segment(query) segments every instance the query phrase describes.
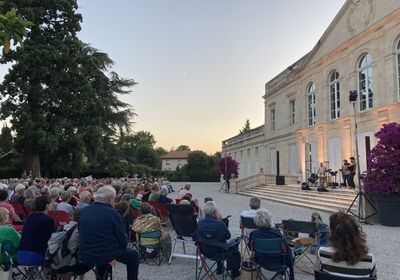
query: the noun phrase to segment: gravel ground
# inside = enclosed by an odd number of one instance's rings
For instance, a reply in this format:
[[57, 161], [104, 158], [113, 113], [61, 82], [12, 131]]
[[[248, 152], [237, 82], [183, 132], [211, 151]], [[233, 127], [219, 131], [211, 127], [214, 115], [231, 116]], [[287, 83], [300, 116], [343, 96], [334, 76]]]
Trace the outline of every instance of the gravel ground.
[[[363, 225], [363, 228], [367, 235], [368, 243], [371, 252], [376, 258], [378, 273], [378, 279], [382, 280], [400, 279], [400, 259], [398, 239], [400, 235], [400, 228], [394, 228], [377, 225]], [[240, 236], [239, 221], [239, 215], [243, 210], [248, 208], [249, 197], [240, 195], [219, 192], [220, 184], [214, 183], [191, 183], [193, 197], [199, 199], [201, 206], [205, 197], [212, 196], [218, 208], [223, 216], [232, 215], [229, 228], [233, 237]], [[141, 264], [139, 270], [139, 280], [145, 280], [159, 279], [162, 280], [191, 280], [195, 279], [195, 261], [190, 259], [174, 258], [171, 265], [164, 263], [160, 266]], [[274, 222], [279, 222], [283, 219], [292, 218], [298, 220], [309, 220], [313, 210], [262, 200], [261, 208], [267, 208], [273, 217]], [[126, 274], [125, 267], [118, 263], [114, 268], [114, 275], [113, 279], [119, 280], [126, 279]], [[295, 279], [302, 280], [310, 280], [315, 278], [295, 268]], [[184, 183], [173, 183], [175, 191], [184, 186]], [[328, 220], [328, 214], [321, 212], [320, 214], [326, 223]], [[88, 275], [85, 279], [93, 279], [92, 275]], [[169, 195], [172, 199], [176, 194], [176, 192]], [[178, 250], [182, 248], [177, 244]]]

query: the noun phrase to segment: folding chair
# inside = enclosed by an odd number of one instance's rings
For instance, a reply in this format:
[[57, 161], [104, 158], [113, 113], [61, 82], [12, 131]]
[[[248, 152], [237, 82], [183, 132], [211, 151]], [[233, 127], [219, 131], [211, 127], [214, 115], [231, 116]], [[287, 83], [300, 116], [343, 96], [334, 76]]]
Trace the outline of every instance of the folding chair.
[[55, 227], [57, 230], [63, 230], [63, 227], [67, 224], [69, 223], [70, 219], [68, 215], [65, 211], [60, 211], [56, 210], [58, 211], [48, 211], [47, 215], [52, 218], [53, 218], [55, 223]]
[[[287, 240], [291, 242], [294, 247], [295, 265], [299, 264], [301, 262], [306, 266], [303, 260], [304, 259], [308, 260], [312, 264], [314, 269], [318, 267], [318, 259], [313, 261], [309, 254], [313, 247], [317, 252], [319, 244], [319, 232], [316, 223], [306, 221], [284, 220], [282, 221], [283, 231], [285, 236]], [[301, 242], [297, 245], [293, 244], [294, 239], [287, 236], [290, 234], [301, 234], [314, 235], [315, 239], [311, 238], [307, 238], [308, 244], [304, 244]], [[312, 274], [312, 272], [299, 268], [302, 271], [306, 273]]]
[[153, 263], [160, 265], [164, 256], [164, 252], [162, 247], [161, 246], [161, 232], [159, 231], [151, 231], [153, 232], [139, 233], [138, 232], [139, 237], [138, 246], [141, 259], [148, 264], [150, 264], [148, 260], [150, 259]]
[[[283, 248], [286, 248], [286, 244], [284, 239], [280, 238], [266, 239], [254, 237], [252, 240], [251, 249], [252, 247], [252, 255], [255, 263], [261, 267], [269, 271], [275, 272], [271, 280], [275, 279], [279, 276], [279, 279], [286, 279], [286, 275], [289, 279], [289, 268], [286, 264], [286, 253]], [[267, 279], [260, 269], [256, 275], [255, 279]]]
[[[207, 277], [207, 278], [211, 280], [215, 280], [218, 273], [218, 266], [220, 265], [222, 277], [223, 280], [230, 276], [230, 275], [226, 268], [225, 263], [227, 259], [227, 252], [228, 246], [226, 242], [217, 241], [220, 234], [219, 230], [212, 230], [208, 229], [207, 231], [197, 229], [195, 234], [196, 246], [197, 246], [196, 253], [196, 280], [201, 280]], [[210, 248], [212, 248], [213, 253], [210, 252]]]
[[243, 255], [243, 259], [244, 258], [246, 254], [246, 252], [250, 258], [250, 253], [251, 249], [249, 246], [248, 241], [249, 235], [251, 231], [257, 229], [257, 227], [254, 222], [254, 218], [246, 217], [241, 216], [241, 234], [242, 240], [241, 247], [241, 251]]
[[333, 275], [327, 272], [319, 270], [314, 270], [314, 279], [317, 280], [347, 280], [351, 279], [364, 280], [369, 280], [373, 278], [368, 277], [354, 278], [350, 278], [346, 276], [341, 276]]
[[[185, 258], [196, 259], [196, 255], [186, 254], [186, 250], [185, 245], [187, 243], [195, 245], [194, 241], [193, 236], [197, 228], [197, 220], [193, 214], [193, 210], [191, 205], [177, 204], [179, 205], [171, 204], [166, 204], [166, 207], [169, 212], [169, 217], [172, 225], [176, 233], [174, 237], [171, 254], [169, 260], [169, 264], [171, 264], [172, 256]], [[175, 252], [177, 242], [181, 242], [183, 246], [183, 254]]]
[[9, 272], [8, 276], [8, 280], [20, 279], [20, 276], [25, 277], [24, 273], [22, 271], [19, 267], [18, 264], [14, 263], [13, 259], [12, 258], [12, 244], [10, 240], [4, 240], [0, 245], [0, 252], [3, 256], [3, 263], [0, 264], [0, 267], [4, 270], [2, 271], [7, 271]]
[[28, 215], [27, 214], [25, 210], [24, 206], [18, 203], [16, 203], [9, 201], [10, 205], [12, 205], [14, 209], [16, 214], [20, 217], [21, 220], [25, 220]]
[[166, 204], [158, 203], [158, 207], [159, 213], [158, 213], [162, 224], [167, 224], [169, 220], [169, 213], [166, 207]]

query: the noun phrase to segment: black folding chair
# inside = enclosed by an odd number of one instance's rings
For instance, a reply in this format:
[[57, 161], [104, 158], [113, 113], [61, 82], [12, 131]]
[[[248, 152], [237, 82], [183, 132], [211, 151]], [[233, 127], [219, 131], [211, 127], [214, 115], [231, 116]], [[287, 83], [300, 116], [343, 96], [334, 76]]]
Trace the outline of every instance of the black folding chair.
[[[306, 266], [303, 260], [305, 258], [313, 265], [313, 269], [318, 267], [318, 258], [314, 262], [309, 255], [312, 248], [318, 251], [319, 237], [319, 232], [316, 223], [305, 221], [287, 220], [282, 221], [283, 232], [289, 244], [293, 240], [293, 236], [301, 234], [313, 235], [317, 238], [312, 239], [312, 244], [306, 245], [294, 245], [295, 266], [301, 262]], [[312, 274], [312, 272], [299, 268], [301, 271]]]
[[[203, 230], [197, 229], [194, 237], [197, 245], [196, 256], [198, 261], [196, 261], [196, 280], [201, 280], [207, 277], [207, 278], [212, 280], [216, 278], [216, 274], [218, 274], [218, 266], [221, 270], [222, 278], [221, 279], [225, 280], [230, 275], [226, 268], [225, 263], [227, 259], [227, 254], [228, 246], [226, 242], [219, 241], [220, 231], [211, 229]], [[214, 252], [218, 252], [211, 255], [210, 248]]]
[[254, 222], [254, 218], [250, 217], [245, 217], [241, 216], [241, 234], [242, 240], [241, 247], [241, 251], [243, 254], [243, 258], [244, 258], [246, 254], [246, 252], [250, 258], [250, 248], [248, 242], [249, 235], [249, 231], [251, 231], [257, 229], [257, 227]]
[[[196, 218], [193, 214], [193, 210], [191, 205], [179, 204], [166, 204], [167, 210], [168, 210], [171, 223], [176, 233], [173, 241], [171, 254], [169, 260], [170, 265], [173, 257], [180, 257], [185, 258], [196, 259], [196, 255], [187, 254], [185, 245], [186, 243], [195, 245], [193, 237], [195, 232], [197, 228], [197, 222]], [[177, 242], [181, 242], [183, 246], [183, 254], [175, 252]]]

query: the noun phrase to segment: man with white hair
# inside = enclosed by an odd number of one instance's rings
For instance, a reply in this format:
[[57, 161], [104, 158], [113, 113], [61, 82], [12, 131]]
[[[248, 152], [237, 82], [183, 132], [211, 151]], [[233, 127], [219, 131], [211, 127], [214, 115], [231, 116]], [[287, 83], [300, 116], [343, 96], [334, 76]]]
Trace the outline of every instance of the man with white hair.
[[88, 206], [89, 206], [90, 202], [92, 198], [92, 194], [88, 191], [82, 191], [79, 195], [80, 202], [76, 205], [75, 209], [80, 208], [84, 208]]
[[[261, 204], [261, 200], [260, 199], [256, 197], [251, 197], [249, 205], [250, 209], [242, 211], [242, 212], [240, 215], [240, 228], [243, 228], [242, 221], [241, 217], [250, 218], [254, 218], [256, 215], [257, 210], [259, 209]], [[248, 237], [250, 234], [252, 230], [253, 229], [245, 228], [244, 227], [245, 235]]]
[[25, 185], [21, 184], [17, 184], [15, 188], [14, 193], [11, 198], [11, 201], [14, 203], [18, 203], [22, 205], [23, 205], [24, 199], [24, 197]]
[[128, 239], [121, 215], [113, 208], [116, 191], [112, 186], [107, 185], [98, 189], [94, 196], [95, 201], [88, 206], [82, 209], [79, 221], [79, 232], [80, 234], [79, 249], [80, 262], [92, 267], [96, 265], [101, 276], [105, 274], [108, 263], [114, 260], [126, 264], [127, 268], [127, 280], [138, 280], [139, 256], [137, 250], [127, 249]]
[[[232, 279], [240, 275], [240, 265], [241, 257], [238, 249], [239, 241], [235, 239], [229, 240], [231, 238], [231, 234], [224, 222], [219, 219], [220, 215], [217, 209], [214, 201], [209, 201], [204, 204], [204, 211], [205, 217], [198, 222], [198, 228], [195, 234], [195, 240], [199, 242], [203, 253], [207, 258], [211, 258], [217, 255], [223, 254], [227, 254], [227, 270], [231, 270], [230, 274]], [[223, 262], [217, 264], [217, 274], [222, 273], [223, 267]]]

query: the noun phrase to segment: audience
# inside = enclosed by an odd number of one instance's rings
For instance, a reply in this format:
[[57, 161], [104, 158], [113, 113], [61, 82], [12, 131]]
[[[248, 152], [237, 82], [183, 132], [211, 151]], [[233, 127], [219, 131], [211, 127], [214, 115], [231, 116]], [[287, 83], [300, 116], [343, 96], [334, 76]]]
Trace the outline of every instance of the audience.
[[[204, 209], [205, 217], [198, 221], [198, 228], [195, 235], [195, 240], [201, 243], [202, 252], [208, 259], [220, 254], [227, 254], [227, 270], [230, 270], [230, 273], [233, 278], [240, 275], [240, 262], [241, 256], [238, 248], [239, 242], [235, 239], [228, 240], [231, 238], [231, 234], [224, 222], [217, 218], [221, 216], [217, 209], [214, 201], [205, 202]], [[217, 268], [217, 273], [222, 273], [222, 263], [218, 263]], [[205, 239], [204, 236], [210, 234], [214, 234], [218, 234], [211, 239]]]
[[[143, 233], [147, 232], [160, 231], [161, 235], [161, 241], [160, 243], [164, 253], [164, 255], [169, 257], [171, 253], [171, 237], [169, 233], [165, 233], [162, 228], [160, 218], [157, 217], [151, 214], [151, 208], [149, 204], [143, 203], [140, 208], [141, 215], [135, 220], [133, 224], [132, 229], [135, 233]], [[145, 243], [141, 245], [152, 245], [144, 241]], [[138, 234], [135, 240], [139, 240]]]
[[18, 260], [20, 264], [30, 266], [43, 265], [45, 261], [45, 254], [47, 247], [47, 243], [55, 229], [54, 220], [46, 215], [49, 209], [50, 203], [49, 197], [41, 196], [36, 198], [35, 199], [35, 212], [29, 215], [25, 221], [20, 243], [18, 250]]
[[160, 188], [158, 184], [156, 183], [154, 183], [151, 188], [151, 192], [149, 196], [148, 201], [152, 201], [157, 202], [159, 198], [160, 194], [159, 195]]
[[[240, 215], [240, 217], [253, 218], [256, 216], [256, 213], [258, 209], [259, 209], [261, 204], [261, 200], [260, 199], [256, 197], [251, 197], [249, 205], [250, 209], [242, 211], [242, 212]], [[245, 235], [248, 237], [253, 230], [251, 229], [244, 228]], [[240, 226], [241, 230], [243, 228], [242, 221], [240, 218]]]
[[321, 264], [321, 269], [333, 275], [352, 278], [362, 277], [369, 277], [376, 280], [375, 260], [372, 254], [368, 254], [368, 248], [366, 242], [366, 237], [360, 225], [353, 216], [351, 216], [342, 212], [331, 214], [329, 227], [330, 231], [329, 241], [330, 243], [330, 247], [321, 247], [318, 252]]
[[[317, 225], [317, 229], [319, 234], [319, 245], [322, 246], [326, 246], [328, 242], [328, 225], [324, 223], [323, 222], [321, 217], [319, 213], [315, 212], [311, 214], [311, 222], [315, 223]], [[310, 233], [310, 237], [315, 238], [315, 235], [311, 234]]]
[[160, 195], [157, 202], [163, 204], [173, 203], [173, 200], [171, 198], [167, 197], [169, 193], [169, 192], [168, 188], [164, 187], [162, 187], [160, 193]]
[[84, 190], [86, 191], [82, 191], [79, 195], [80, 202], [77, 204], [75, 208], [77, 209], [81, 208], [85, 208], [85, 207], [89, 206], [90, 203], [92, 198], [92, 194], [88, 191]]
[[115, 189], [109, 184], [98, 189], [94, 197], [95, 201], [81, 211], [79, 222], [79, 231], [80, 235], [79, 250], [80, 261], [88, 266], [97, 266], [100, 274], [104, 275], [108, 264], [111, 260], [116, 260], [127, 265], [127, 280], [138, 280], [139, 257], [138, 252], [132, 249], [127, 249], [128, 240], [121, 215], [113, 208], [114, 201], [116, 194]]
[[[256, 214], [254, 218], [254, 223], [258, 228], [250, 233], [249, 242], [252, 246], [253, 238], [268, 239], [272, 239], [281, 238], [284, 245], [282, 249], [282, 253], [285, 254], [285, 263], [289, 268], [289, 280], [294, 280], [294, 270], [293, 268], [294, 262], [292, 253], [287, 243], [281, 232], [273, 226], [272, 220], [267, 210], [262, 208], [262, 209], [257, 210]], [[256, 263], [266, 267], [281, 266], [282, 264], [282, 256], [278, 255], [276, 259], [270, 259], [272, 258], [256, 251], [255, 254], [255, 261]]]
[[[9, 223], [9, 211], [5, 208], [0, 208], [0, 244], [4, 244], [5, 241], [10, 241], [11, 245], [11, 259], [12, 257], [14, 263], [18, 262], [17, 261], [17, 251], [20, 241], [21, 237], [20, 235], [14, 228], [10, 227]], [[0, 262], [1, 264], [8, 263], [7, 258], [4, 253], [4, 250], [1, 250], [0, 257]]]
[[29, 188], [25, 190], [24, 195], [24, 204], [23, 202], [24, 207], [25, 207], [31, 210], [31, 211], [34, 210], [35, 204], [35, 187], [29, 187]]
[[14, 190], [14, 192], [11, 198], [11, 200], [13, 203], [17, 203], [23, 205], [24, 201], [24, 199], [25, 185], [21, 184], [17, 184]]
[[70, 219], [72, 219], [73, 215], [73, 208], [71, 204], [69, 204], [69, 202], [71, 198], [71, 194], [67, 191], [63, 191], [61, 194], [61, 201], [57, 206], [57, 210], [59, 211], [63, 211], [67, 213]]
[[183, 197], [189, 193], [190, 193], [191, 185], [189, 184], [187, 184], [184, 186], [185, 187], [180, 190], [179, 191], [176, 197], [178, 199], [183, 199]]
[[49, 197], [51, 201], [50, 206], [50, 210], [52, 211], [56, 211], [57, 209], [58, 203], [58, 199], [59, 201], [61, 189], [58, 187], [52, 187], [49, 192]]

